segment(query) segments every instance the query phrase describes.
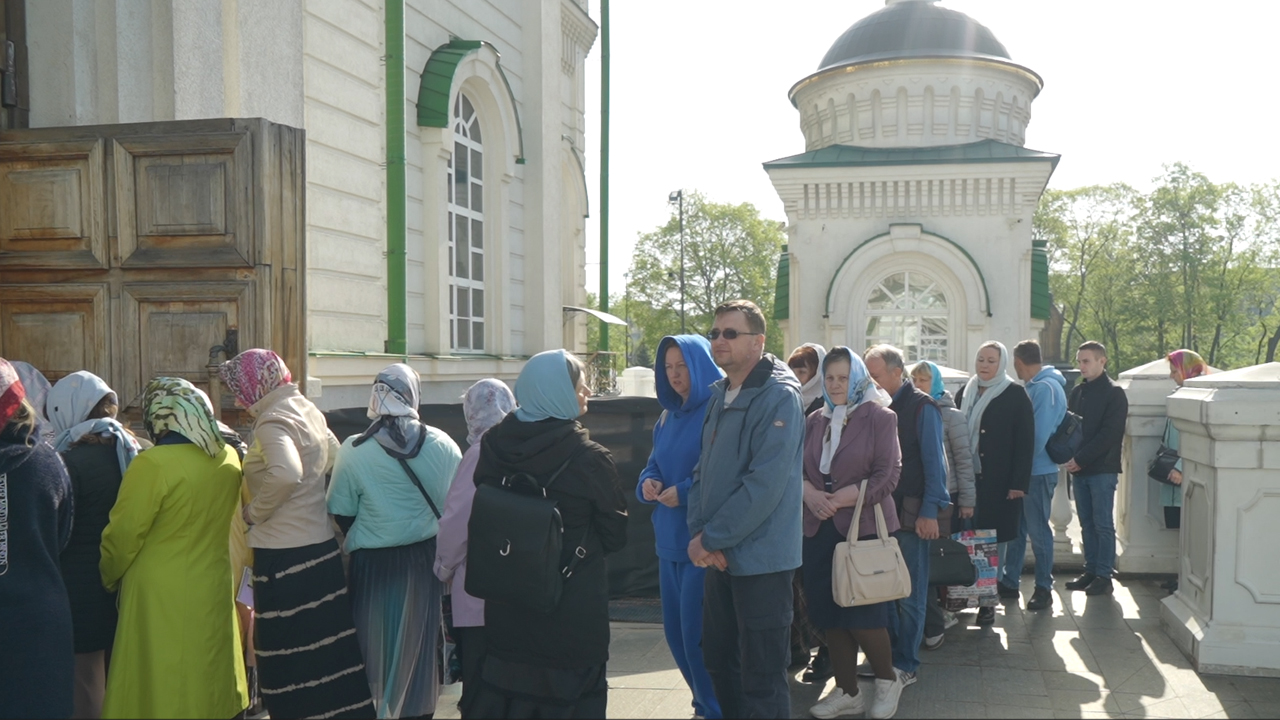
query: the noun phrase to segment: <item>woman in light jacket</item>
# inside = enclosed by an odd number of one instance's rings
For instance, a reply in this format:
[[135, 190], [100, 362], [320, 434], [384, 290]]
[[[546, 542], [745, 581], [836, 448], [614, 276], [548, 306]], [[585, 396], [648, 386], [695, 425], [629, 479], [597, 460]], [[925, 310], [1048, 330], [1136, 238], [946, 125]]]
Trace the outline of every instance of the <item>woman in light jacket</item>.
[[[1168, 477], [1172, 485], [1160, 484], [1160, 498], [1164, 513], [1166, 527], [1172, 529], [1180, 528], [1180, 519], [1182, 503], [1182, 461], [1180, 457]], [[1209, 366], [1200, 355], [1191, 350], [1179, 349], [1168, 354], [1167, 359], [1170, 365], [1170, 378], [1181, 388], [1186, 380], [1210, 373]], [[1180, 439], [1179, 432], [1170, 419], [1166, 419], [1166, 425], [1162, 441], [1167, 448], [1176, 452], [1179, 451]]]
[[[832, 663], [837, 686], [809, 711], [817, 719], [867, 712], [874, 718], [892, 718], [903, 686], [893, 666], [888, 628], [890, 612], [896, 612], [893, 601], [845, 608], [834, 603], [832, 566], [835, 547], [849, 535], [863, 480], [867, 481], [857, 540], [877, 537], [876, 505], [882, 509], [888, 532], [898, 531], [898, 514], [892, 495], [902, 471], [895, 413], [888, 408], [892, 399], [872, 381], [861, 359], [845, 347], [835, 347], [826, 356], [823, 369], [826, 407], [806, 420], [804, 450], [803, 571], [810, 621], [822, 632]], [[856, 659], [861, 648], [875, 674], [875, 698], [869, 703], [858, 690]]]
[[364, 433], [346, 438], [339, 451], [328, 492], [328, 509], [346, 532], [345, 549], [350, 556], [350, 582], [355, 623], [378, 718], [422, 717], [434, 714], [439, 691], [436, 662], [436, 646], [441, 626], [441, 584], [430, 569], [436, 553], [439, 512], [461, 456], [458, 446], [443, 432], [418, 421], [420, 375], [406, 364], [391, 364], [376, 376], [367, 415], [374, 421]]
[[[1009, 377], [1010, 354], [1003, 344], [991, 340], [980, 347], [975, 360], [975, 372], [957, 399], [969, 425], [977, 499], [974, 524], [980, 529], [995, 529], [1002, 562], [1009, 541], [1022, 531], [1023, 499], [1030, 483], [1034, 446], [1034, 413], [1031, 401], [1024, 388]], [[994, 623], [995, 607], [981, 607], [976, 621], [980, 624]]]
[[484, 434], [516, 408], [515, 397], [504, 382], [494, 379], [482, 379], [469, 388], [463, 399], [463, 410], [468, 430], [468, 450], [464, 453], [448, 492], [441, 520], [434, 567], [435, 573], [440, 580], [450, 584], [453, 633], [461, 663], [462, 687], [459, 710], [463, 718], [473, 717], [471, 703], [479, 686], [481, 665], [485, 652], [484, 625], [484, 601], [465, 592], [468, 525], [476, 489], [474, 475]]
[[270, 350], [254, 349], [243, 352], [220, 366], [221, 380], [234, 395], [236, 404], [254, 417], [253, 441], [244, 459], [244, 476], [252, 501], [242, 509], [253, 554], [253, 578], [258, 675], [263, 702], [273, 718], [373, 716], [372, 702], [354, 626], [341, 555], [326, 508], [325, 477], [332, 467], [339, 445], [318, 409], [302, 395], [283, 361]]

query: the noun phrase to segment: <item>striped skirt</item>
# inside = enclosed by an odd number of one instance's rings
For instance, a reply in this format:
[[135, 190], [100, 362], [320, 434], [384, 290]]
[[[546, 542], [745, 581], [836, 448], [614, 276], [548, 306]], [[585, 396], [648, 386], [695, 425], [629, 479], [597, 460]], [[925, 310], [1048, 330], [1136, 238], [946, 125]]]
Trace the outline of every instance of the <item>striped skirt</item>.
[[258, 674], [263, 702], [272, 718], [352, 718], [373, 716], [372, 701], [355, 629], [338, 543], [333, 539], [313, 545], [286, 549], [254, 549], [254, 589]]
[[378, 718], [418, 717], [434, 713], [439, 692], [436, 651], [441, 627], [441, 605], [442, 585], [432, 571], [437, 541], [433, 538], [406, 546], [355, 550], [350, 554], [352, 605], [357, 633]]

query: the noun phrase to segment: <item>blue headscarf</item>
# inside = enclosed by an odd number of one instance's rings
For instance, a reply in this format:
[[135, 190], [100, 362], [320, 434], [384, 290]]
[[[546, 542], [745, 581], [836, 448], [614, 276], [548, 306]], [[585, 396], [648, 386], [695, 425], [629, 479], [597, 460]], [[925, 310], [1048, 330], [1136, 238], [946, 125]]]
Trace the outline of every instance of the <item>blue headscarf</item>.
[[927, 391], [933, 399], [939, 399], [943, 397], [945, 390], [942, 377], [939, 369], [933, 362], [927, 361], [922, 361], [922, 364], [928, 367], [932, 379], [931, 384]]
[[850, 365], [850, 371], [846, 402], [849, 413], [867, 400], [879, 400], [878, 394], [888, 395], [882, 391], [876, 392], [879, 388], [875, 385], [861, 357], [847, 347], [843, 346], [832, 347], [824, 358], [820, 372], [823, 378], [823, 394], [826, 404], [828, 415], [836, 406], [828, 394], [825, 385], [825, 373], [827, 364], [832, 361], [845, 359], [842, 353], [836, 351], [843, 350], [848, 353]]
[[551, 418], [570, 420], [577, 418], [581, 414], [578, 402], [577, 391], [570, 379], [567, 362], [568, 354], [565, 350], [550, 350], [538, 354], [529, 359], [517, 379], [514, 390], [518, 406], [515, 412], [517, 419], [523, 422], [535, 422]]

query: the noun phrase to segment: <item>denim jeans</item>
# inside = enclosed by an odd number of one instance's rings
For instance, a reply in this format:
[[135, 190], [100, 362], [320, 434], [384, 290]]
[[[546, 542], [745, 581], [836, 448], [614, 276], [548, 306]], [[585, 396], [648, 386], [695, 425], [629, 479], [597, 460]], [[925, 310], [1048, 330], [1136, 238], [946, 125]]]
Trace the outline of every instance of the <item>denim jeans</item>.
[[724, 718], [783, 718], [791, 716], [791, 704], [787, 673], [790, 656], [790, 627], [793, 617], [793, 570], [749, 576], [735, 576], [715, 569], [705, 572], [702, 637], [703, 658]]
[[1053, 545], [1053, 533], [1049, 519], [1054, 491], [1058, 480], [1058, 473], [1031, 476], [1027, 494], [1023, 499], [1024, 510], [1018, 537], [1008, 543], [1007, 556], [1002, 560], [1001, 582], [1010, 587], [1018, 587], [1025, 562], [1026, 540], [1030, 536], [1035, 558], [1035, 584], [1037, 588], [1052, 589]]
[[912, 590], [911, 595], [896, 602], [897, 608], [889, 614], [889, 630], [893, 647], [893, 663], [895, 667], [906, 672], [916, 672], [920, 666], [919, 649], [924, 635], [927, 599], [929, 592], [929, 541], [921, 540], [913, 531], [899, 530], [892, 534], [897, 540], [911, 577]]
[[1085, 571], [1104, 578], [1112, 578], [1116, 553], [1116, 535], [1114, 515], [1115, 495], [1119, 476], [1114, 473], [1090, 475], [1077, 475], [1072, 479], [1078, 518], [1081, 526], [1083, 547], [1085, 558]]

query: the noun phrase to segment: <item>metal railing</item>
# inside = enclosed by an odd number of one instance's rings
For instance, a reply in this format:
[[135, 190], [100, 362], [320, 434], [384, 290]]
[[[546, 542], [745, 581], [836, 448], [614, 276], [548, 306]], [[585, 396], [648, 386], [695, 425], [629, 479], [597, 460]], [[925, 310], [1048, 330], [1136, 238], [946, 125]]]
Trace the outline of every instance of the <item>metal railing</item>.
[[619, 395], [619, 390], [616, 366], [620, 354], [615, 352], [576, 353], [583, 362], [587, 372], [586, 383], [593, 396], [598, 397]]

